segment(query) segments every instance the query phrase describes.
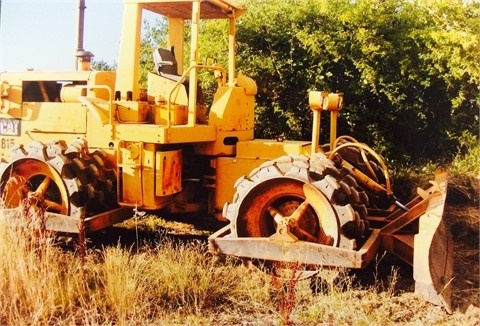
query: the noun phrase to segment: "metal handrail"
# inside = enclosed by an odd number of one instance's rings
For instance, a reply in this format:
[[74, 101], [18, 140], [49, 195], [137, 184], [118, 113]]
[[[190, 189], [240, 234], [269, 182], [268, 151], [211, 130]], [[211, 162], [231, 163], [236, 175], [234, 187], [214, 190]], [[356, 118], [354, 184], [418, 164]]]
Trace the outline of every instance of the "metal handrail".
[[222, 85], [226, 85], [226, 69], [220, 66], [212, 65], [206, 65], [196, 64], [198, 65], [193, 65], [188, 68], [180, 77], [170, 92], [167, 102], [168, 117], [167, 122], [167, 127], [171, 127], [171, 112], [172, 96], [175, 90], [177, 90], [177, 94], [178, 96], [178, 90], [176, 89], [180, 87], [180, 86], [187, 77], [192, 69], [201, 69], [218, 70], [222, 72]]
[[[92, 86], [84, 85], [76, 85], [75, 88], [88, 89], [86, 90], [101, 89], [105, 89], [107, 90], [109, 95], [109, 99], [104, 101], [108, 102], [109, 108], [109, 124], [112, 125], [113, 123], [113, 118], [112, 103], [113, 105], [112, 94], [113, 92], [109, 85], [96, 85]], [[87, 98], [85, 97], [81, 96], [83, 97], [81, 98]]]

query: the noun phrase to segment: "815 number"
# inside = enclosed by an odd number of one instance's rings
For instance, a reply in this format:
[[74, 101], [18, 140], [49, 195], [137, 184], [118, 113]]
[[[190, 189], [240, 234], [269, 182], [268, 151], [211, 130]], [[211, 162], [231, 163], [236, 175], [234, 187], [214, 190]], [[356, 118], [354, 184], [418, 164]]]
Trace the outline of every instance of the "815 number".
[[12, 148], [15, 144], [15, 142], [14, 138], [1, 138], [0, 143], [1, 150], [2, 149], [8, 149]]

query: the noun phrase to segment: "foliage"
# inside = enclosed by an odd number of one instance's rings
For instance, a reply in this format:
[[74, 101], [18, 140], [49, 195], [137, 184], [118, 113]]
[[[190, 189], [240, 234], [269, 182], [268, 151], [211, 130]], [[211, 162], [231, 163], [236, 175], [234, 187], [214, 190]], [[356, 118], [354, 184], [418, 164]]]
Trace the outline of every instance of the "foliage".
[[116, 70], [117, 66], [116, 63], [112, 64], [110, 64], [103, 60], [95, 61], [95, 59], [92, 63], [92, 70], [99, 71], [112, 71]]
[[[240, 3], [249, 10], [237, 21], [237, 67], [257, 82], [256, 138], [272, 138], [282, 134], [288, 139], [309, 139], [311, 134], [311, 113], [308, 107], [308, 90], [322, 90], [344, 93], [345, 105], [340, 114], [338, 135], [347, 134], [370, 145], [393, 163], [407, 164], [424, 161], [450, 161], [459, 145], [463, 130], [475, 136], [479, 131], [480, 87], [480, 2], [455, 0], [314, 0], [244, 0]], [[202, 21], [200, 33], [200, 61], [227, 66], [227, 21]], [[152, 49], [156, 47], [166, 47], [167, 22], [161, 18], [151, 25], [145, 21], [141, 52], [141, 84], [145, 87], [147, 71], [153, 71]], [[200, 78], [208, 104], [213, 97], [216, 87], [212, 72], [201, 70]], [[329, 131], [329, 115], [325, 113], [322, 117], [322, 139], [327, 139]], [[189, 29], [185, 28], [185, 58], [189, 57]]]
[[480, 192], [480, 144], [477, 137], [466, 131], [465, 130], [459, 138], [459, 147], [449, 169], [450, 174], [449, 183], [450, 181], [449, 194], [452, 202], [459, 204], [474, 204], [478, 209]]
[[480, 143], [478, 142], [478, 138], [467, 131], [463, 131], [459, 139], [459, 146], [457, 152], [451, 165], [451, 171], [465, 176], [480, 178]]
[[142, 36], [140, 51], [140, 83], [142, 87], [146, 88], [147, 84], [147, 76], [148, 72], [154, 72], [155, 68], [153, 60], [153, 49], [161, 47], [165, 48], [167, 43], [167, 23], [166, 19], [162, 17], [158, 17], [153, 25], [150, 25], [149, 21], [145, 20], [143, 23], [143, 30], [144, 34]]
[[[346, 105], [341, 113], [340, 134], [344, 133], [370, 144], [389, 158], [406, 161], [412, 159], [449, 157], [454, 150], [461, 130], [478, 131], [480, 68], [478, 60], [480, 37], [479, 2], [433, 0], [361, 0], [357, 1], [339, 0], [330, 1], [286, 0], [274, 0], [262, 1], [251, 0], [244, 2], [249, 10], [240, 20], [238, 28], [238, 58], [241, 69], [257, 81], [259, 92], [257, 99], [258, 127], [256, 136], [270, 138], [278, 133], [294, 139], [309, 139], [311, 124], [307, 100], [309, 89], [344, 92]], [[282, 122], [274, 125], [267, 122], [274, 120]]]

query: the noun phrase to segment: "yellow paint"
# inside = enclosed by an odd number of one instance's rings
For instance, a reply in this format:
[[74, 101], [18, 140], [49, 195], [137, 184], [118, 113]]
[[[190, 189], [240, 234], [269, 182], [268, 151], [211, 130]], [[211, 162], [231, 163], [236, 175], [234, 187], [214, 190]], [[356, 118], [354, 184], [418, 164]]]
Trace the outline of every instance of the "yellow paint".
[[237, 153], [236, 157], [220, 157], [215, 160], [216, 177], [215, 182], [216, 196], [214, 200], [216, 215], [217, 219], [222, 219], [220, 213], [226, 201], [231, 202], [234, 194], [234, 190], [233, 186], [238, 178], [244, 176], [248, 176], [250, 172], [265, 162], [284, 155], [293, 154], [302, 154], [307, 155], [310, 151], [310, 142], [298, 141], [290, 141], [278, 142], [274, 140], [266, 140], [259, 139], [255, 140], [247, 141], [237, 143]]
[[[266, 142], [261, 146], [254, 141], [254, 110], [257, 87], [255, 81], [240, 73], [235, 73], [235, 19], [245, 11], [224, 0], [157, 1], [149, 0], [125, 0], [118, 66], [117, 72], [90, 71], [2, 73], [0, 77], [1, 94], [0, 127], [0, 158], [9, 160], [10, 147], [20, 144], [27, 144], [34, 140], [47, 142], [53, 139], [63, 139], [68, 145], [78, 137], [85, 138], [92, 151], [100, 147], [109, 153], [111, 164], [116, 165], [118, 172], [118, 198], [120, 203], [127, 206], [134, 205], [145, 208], [162, 208], [182, 189], [181, 174], [184, 148], [192, 148], [193, 155], [205, 155], [214, 159], [219, 156], [230, 156], [221, 162], [219, 173], [215, 177], [219, 182], [219, 190], [213, 192], [210, 200], [218, 202], [233, 190], [232, 176], [241, 171], [247, 172], [268, 157], [255, 157], [254, 152], [270, 155], [291, 151], [300, 151], [299, 147], [288, 143], [273, 145]], [[142, 14], [147, 10], [164, 15], [168, 21], [168, 49], [173, 47], [177, 66], [178, 78], [163, 77], [154, 72], [149, 73], [147, 89], [142, 91], [139, 84], [139, 55], [141, 35]], [[203, 57], [199, 50], [199, 32], [202, 19], [225, 19], [229, 20], [228, 55], [228, 69], [215, 65], [202, 65]], [[202, 104], [197, 97], [197, 81], [200, 68], [220, 73], [219, 86], [212, 103]], [[189, 53], [184, 58], [184, 35], [186, 27], [191, 27]], [[228, 191], [216, 198], [216, 194], [228, 187]], [[188, 88], [182, 83], [188, 76], [189, 82]], [[240, 155], [236, 161], [232, 161], [232, 157]], [[224, 169], [234, 168], [235, 172]], [[243, 143], [252, 141], [249, 145]]]
[[[44, 103], [36, 102], [28, 102], [30, 103], [25, 103], [22, 109], [22, 128], [26, 131], [36, 133], [40, 132], [57, 133], [67, 133], [86, 134], [86, 118], [87, 112], [86, 108], [79, 103], [73, 103], [66, 105], [63, 103], [48, 102]], [[49, 115], [41, 114], [41, 111], [47, 111]]]
[[142, 23], [142, 6], [138, 3], [125, 1], [124, 7], [125, 6], [123, 18], [122, 31], [120, 45], [118, 65], [116, 85], [116, 90], [121, 91], [121, 100], [126, 100], [127, 92], [131, 91], [134, 99], [137, 99], [139, 95], [139, 67], [140, 43], [141, 39], [140, 35]]

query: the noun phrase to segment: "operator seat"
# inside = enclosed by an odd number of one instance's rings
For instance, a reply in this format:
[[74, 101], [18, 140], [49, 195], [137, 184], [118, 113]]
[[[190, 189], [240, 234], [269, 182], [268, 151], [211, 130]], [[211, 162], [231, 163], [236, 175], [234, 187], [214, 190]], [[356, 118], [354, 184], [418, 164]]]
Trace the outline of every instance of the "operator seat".
[[[181, 76], [178, 73], [178, 67], [176, 59], [174, 55], [174, 49], [172, 46], [171, 50], [160, 48], [155, 49], [153, 53], [153, 57], [155, 65], [156, 72], [161, 76], [168, 79], [178, 82]], [[197, 84], [197, 102], [200, 104], [204, 104], [204, 99], [203, 92], [200, 86]], [[188, 97], [189, 87], [189, 78], [187, 77], [182, 83], [185, 87]]]
[[176, 59], [173, 52], [173, 46], [171, 50], [160, 48], [155, 49], [153, 55], [156, 71], [159, 75], [172, 80], [177, 81], [180, 79], [180, 75], [178, 73], [178, 68]]

